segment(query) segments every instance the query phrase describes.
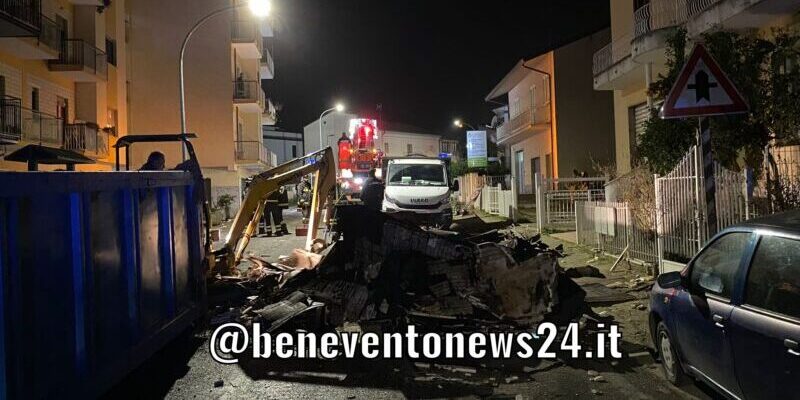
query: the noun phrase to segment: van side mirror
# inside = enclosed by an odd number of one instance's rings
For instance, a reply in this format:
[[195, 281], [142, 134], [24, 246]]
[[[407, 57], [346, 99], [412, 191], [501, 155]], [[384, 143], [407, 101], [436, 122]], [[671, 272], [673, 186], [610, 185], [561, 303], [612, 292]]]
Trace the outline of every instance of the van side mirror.
[[458, 180], [454, 180], [452, 186], [451, 184], [451, 189], [453, 192], [457, 192], [460, 191], [460, 187], [459, 182]]
[[684, 281], [683, 277], [679, 271], [674, 271], [659, 275], [656, 280], [657, 284], [662, 288], [667, 289], [671, 288], [675, 288], [683, 286]]

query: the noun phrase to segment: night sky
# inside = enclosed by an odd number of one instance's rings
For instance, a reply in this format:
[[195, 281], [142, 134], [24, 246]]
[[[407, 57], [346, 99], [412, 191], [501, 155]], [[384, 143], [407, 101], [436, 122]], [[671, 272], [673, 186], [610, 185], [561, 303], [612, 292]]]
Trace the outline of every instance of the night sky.
[[273, 0], [273, 14], [279, 29], [273, 44], [276, 78], [266, 84], [268, 96], [281, 105], [278, 126], [296, 131], [317, 118], [320, 112], [340, 100], [346, 104], [349, 111], [365, 116], [377, 116], [376, 104], [383, 104], [383, 119], [416, 126], [444, 134], [456, 134], [451, 122], [455, 116], [475, 125], [491, 122], [490, 106], [483, 98], [521, 58], [529, 58], [607, 26], [609, 22], [609, 2], [605, 0], [566, 1], [551, 0], [504, 1], [396, 0]]

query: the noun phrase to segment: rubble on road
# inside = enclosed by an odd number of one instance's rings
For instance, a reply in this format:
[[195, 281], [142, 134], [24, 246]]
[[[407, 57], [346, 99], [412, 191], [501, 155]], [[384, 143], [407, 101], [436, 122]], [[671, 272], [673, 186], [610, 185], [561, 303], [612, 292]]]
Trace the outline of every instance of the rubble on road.
[[337, 240], [324, 256], [299, 250], [275, 263], [253, 256], [246, 257], [250, 267], [238, 277], [220, 277], [220, 280], [246, 288], [253, 296], [240, 309], [239, 320], [243, 322], [263, 322], [275, 331], [294, 319], [306, 329], [324, 327], [339, 327], [348, 322], [358, 322], [364, 330], [394, 329], [402, 319], [436, 328], [444, 326], [480, 329], [489, 325], [525, 328], [547, 320], [561, 325], [580, 318], [586, 308], [585, 293], [559, 266], [558, 259], [564, 257], [562, 246], [549, 248], [538, 235], [525, 237], [513, 228], [505, 231], [492, 231], [468, 237], [445, 231], [429, 230], [359, 206], [345, 206], [337, 209], [336, 222]]

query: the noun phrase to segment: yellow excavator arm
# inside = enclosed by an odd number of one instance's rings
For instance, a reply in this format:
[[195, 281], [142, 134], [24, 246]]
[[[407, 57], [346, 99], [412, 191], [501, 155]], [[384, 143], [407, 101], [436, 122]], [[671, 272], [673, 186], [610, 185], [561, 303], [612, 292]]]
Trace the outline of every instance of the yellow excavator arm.
[[312, 199], [305, 249], [312, 252], [324, 211], [331, 210], [333, 206], [336, 180], [336, 170], [332, 151], [330, 147], [285, 163], [255, 176], [237, 213], [234, 218], [229, 232], [225, 239], [224, 247], [215, 252], [216, 267], [230, 272], [241, 260], [251, 238], [256, 231], [264, 211], [267, 196], [284, 185], [299, 183], [303, 176], [313, 174], [313, 184]]

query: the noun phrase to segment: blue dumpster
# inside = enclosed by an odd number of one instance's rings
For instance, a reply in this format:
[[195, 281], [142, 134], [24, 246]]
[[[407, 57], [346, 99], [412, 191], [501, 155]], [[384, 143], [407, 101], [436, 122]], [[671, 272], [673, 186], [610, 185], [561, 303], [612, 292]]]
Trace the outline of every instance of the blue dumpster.
[[201, 213], [201, 202], [190, 172], [0, 172], [0, 398], [91, 397], [99, 395], [172, 339], [187, 329], [204, 312], [205, 302]]

